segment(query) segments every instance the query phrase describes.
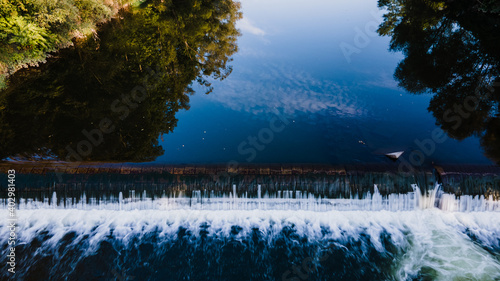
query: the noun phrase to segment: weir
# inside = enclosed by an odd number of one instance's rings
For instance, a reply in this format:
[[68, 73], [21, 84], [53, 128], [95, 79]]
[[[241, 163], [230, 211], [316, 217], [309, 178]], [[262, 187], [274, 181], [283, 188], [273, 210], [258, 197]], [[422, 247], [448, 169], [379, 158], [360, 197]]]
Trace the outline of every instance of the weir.
[[[320, 270], [308, 273], [316, 280], [326, 280], [332, 276], [340, 276], [339, 280], [360, 280], [359, 275], [348, 275], [361, 270], [340, 270], [330, 264], [348, 264], [350, 268], [363, 268], [368, 265], [379, 271], [378, 280], [416, 280], [431, 267], [433, 280], [458, 279], [473, 272], [481, 280], [500, 279], [499, 244], [500, 207], [498, 177], [495, 168], [438, 166], [409, 172], [399, 172], [397, 166], [385, 165], [340, 166], [278, 165], [241, 166], [235, 170], [220, 166], [183, 166], [120, 164], [89, 164], [56, 168], [52, 165], [14, 165], [2, 166], [0, 205], [4, 206], [3, 215], [7, 218], [6, 169], [16, 169], [16, 191], [19, 243], [16, 249], [22, 256], [19, 275], [25, 279], [48, 268], [44, 258], [50, 257], [52, 271], [44, 273], [48, 279], [90, 280], [100, 266], [128, 269], [132, 276], [140, 276], [142, 263], [159, 268], [169, 268], [170, 264], [180, 260], [190, 262], [194, 267], [179, 273], [175, 280], [189, 276], [193, 280], [205, 280], [208, 275], [214, 280], [235, 280], [221, 278], [220, 272], [204, 266], [209, 263], [220, 267], [241, 268], [252, 266], [247, 272], [237, 273], [250, 281], [253, 272], [272, 273], [257, 280], [296, 280], [291, 269], [307, 260], [314, 260]], [[0, 228], [0, 244], [7, 245], [8, 226]], [[163, 280], [172, 272], [158, 272], [151, 280]], [[200, 278], [194, 277], [193, 272], [201, 272]], [[282, 262], [276, 267], [277, 256]], [[361, 279], [375, 278], [371, 275]]]
[[191, 166], [182, 166], [96, 163], [60, 165], [53, 163], [17, 166], [2, 164], [2, 193], [0, 201], [5, 205], [7, 176], [6, 169], [16, 169], [16, 196], [20, 209], [49, 208], [105, 209], [118, 210], [153, 209], [163, 210], [182, 209], [209, 210], [302, 210], [319, 211], [342, 210], [378, 210], [401, 211], [436, 207], [448, 211], [499, 211], [499, 170], [494, 167], [468, 167], [468, 173], [463, 171], [466, 167], [437, 166], [432, 169], [423, 169], [405, 173], [398, 171], [398, 165], [329, 166], [321, 165], [264, 165], [242, 166], [235, 169], [217, 165]]
[[[464, 195], [459, 197], [443, 193], [440, 185], [436, 185], [435, 189], [428, 194], [422, 194], [420, 188], [416, 185], [411, 185], [414, 191], [400, 194], [394, 193], [383, 196], [379, 193], [378, 187], [374, 185], [373, 195], [369, 192], [362, 197], [340, 198], [331, 198], [295, 190], [281, 190], [272, 194], [266, 193], [262, 196], [252, 197], [246, 192], [238, 194], [237, 187], [233, 184], [233, 192], [225, 193], [206, 190], [194, 190], [189, 196], [181, 191], [176, 193], [168, 193], [164, 192], [162, 196], [156, 197], [149, 195], [146, 190], [138, 193], [134, 190], [129, 190], [128, 196], [125, 197], [123, 192], [119, 192], [118, 196], [87, 197], [84, 191], [80, 198], [72, 197], [58, 197], [55, 190], [51, 196], [40, 199], [23, 197], [19, 199], [18, 209], [73, 209], [90, 210], [94, 209], [101, 210], [177, 210], [181, 209], [206, 210], [297, 210], [326, 212], [324, 211], [346, 211], [361, 210], [368, 211], [408, 211], [422, 209], [436, 208], [448, 211], [471, 212], [500, 211], [500, 201], [494, 200], [491, 194], [487, 199], [483, 195], [479, 196]], [[1, 198], [0, 204], [7, 206], [7, 199]], [[257, 189], [262, 189], [259, 184]]]

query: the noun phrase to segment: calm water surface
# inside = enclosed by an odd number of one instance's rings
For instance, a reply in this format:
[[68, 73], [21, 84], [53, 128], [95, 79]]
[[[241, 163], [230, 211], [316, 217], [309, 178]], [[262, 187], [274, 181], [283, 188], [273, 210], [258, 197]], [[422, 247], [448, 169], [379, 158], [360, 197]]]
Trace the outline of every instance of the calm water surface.
[[[471, 44], [457, 47], [457, 53], [449, 52], [457, 44], [449, 40], [447, 33], [425, 34], [424, 39], [440, 37], [446, 51], [436, 56], [445, 62], [415, 56], [407, 50], [421, 50], [419, 38], [405, 38], [405, 34], [420, 34], [413, 31], [407, 32], [400, 26], [393, 27], [387, 36], [380, 36], [377, 30], [387, 10], [377, 8], [377, 1], [367, 0], [345, 1], [326, 1], [244, 0], [242, 4], [242, 19], [233, 18], [220, 24], [236, 24], [242, 35], [215, 35], [211, 37], [195, 37], [190, 27], [203, 29], [202, 21], [187, 22], [181, 32], [166, 28], [166, 35], [157, 34], [157, 28], [147, 29], [144, 22], [156, 12], [128, 14], [100, 28], [99, 40], [90, 39], [60, 53], [45, 66], [22, 71], [13, 76], [3, 99], [7, 111], [2, 114], [4, 143], [0, 157], [47, 155], [67, 160], [128, 161], [170, 163], [326, 163], [334, 164], [391, 162], [384, 154], [404, 150], [402, 161], [410, 161], [414, 165], [437, 163], [491, 164], [498, 156], [496, 98], [484, 101], [486, 109], [463, 121], [467, 126], [449, 129], [458, 113], [442, 114], [465, 100], [461, 94], [474, 91], [456, 84], [452, 77], [470, 77], [477, 67], [454, 66], [456, 58], [481, 62], [496, 71], [498, 67], [479, 51], [477, 56], [473, 56], [478, 41], [472, 37], [458, 40]], [[149, 99], [128, 107], [122, 96], [148, 78], [145, 69], [148, 65], [153, 69], [168, 69], [149, 93]], [[212, 68], [189, 52], [196, 49], [209, 53], [220, 48], [222, 53], [214, 55], [217, 59], [234, 58], [226, 66], [232, 65], [232, 72], [223, 80], [204, 77], [198, 74], [200, 68], [207, 68], [211, 74], [225, 68], [218, 64]], [[201, 77], [212, 83], [213, 91], [205, 96], [206, 88], [193, 83], [194, 95], [189, 96], [185, 88], [193, 81]], [[405, 87], [400, 87], [394, 76], [398, 63], [408, 57], [406, 71], [397, 78]], [[114, 131], [95, 135], [103, 119], [110, 122]], [[411, 47], [389, 50], [391, 39]], [[193, 7], [181, 6], [177, 13], [198, 13]], [[437, 134], [445, 137], [437, 142], [431, 138]], [[433, 12], [447, 21], [437, 7]], [[414, 17], [425, 20], [416, 8]], [[490, 147], [489, 157], [485, 157], [484, 147]], [[191, 47], [182, 41], [192, 37]], [[438, 93], [433, 101], [431, 90]], [[440, 50], [437, 44], [429, 50]]]
[[[225, 80], [214, 84], [214, 92], [209, 95], [194, 95], [191, 99], [191, 108], [178, 114], [178, 126], [161, 143], [166, 152], [155, 161], [171, 163], [206, 163], [235, 161], [239, 163], [346, 163], [391, 161], [383, 157], [384, 153], [404, 150], [407, 159], [411, 152], [420, 149], [415, 142], [431, 138], [432, 131], [438, 128], [432, 115], [427, 109], [432, 94], [413, 95], [398, 87], [393, 77], [394, 69], [404, 56], [400, 53], [388, 51], [390, 37], [379, 37], [374, 30], [382, 21], [382, 12], [375, 1], [329, 1], [313, 0], [305, 5], [303, 1], [242, 1], [244, 19], [238, 23], [243, 35], [239, 40], [240, 51], [234, 56], [233, 73]], [[492, 163], [485, 157], [476, 136], [459, 141], [449, 138], [443, 143], [436, 145], [435, 152], [425, 156], [425, 163]], [[279, 121], [275, 124], [280, 130], [269, 135], [270, 122], [278, 115], [288, 121], [286, 125]], [[345, 56], [342, 47], [347, 44], [360, 51]], [[262, 137], [253, 146], [248, 138], [258, 137]]]
[[[404, 150], [401, 160], [424, 165], [444, 163], [490, 164], [500, 158], [499, 96], [493, 83], [499, 76], [500, 55], [498, 48], [500, 21], [494, 1], [484, 0], [481, 8], [466, 0], [449, 1], [447, 7], [432, 0], [378, 1], [393, 5], [390, 11], [380, 11], [375, 0], [336, 1], [243, 0], [241, 20], [234, 1], [160, 0], [146, 2], [102, 26], [95, 37], [75, 42], [75, 47], [62, 50], [44, 66], [19, 71], [9, 79], [9, 88], [0, 94], [0, 158], [57, 158], [70, 161], [99, 161], [180, 163], [382, 163], [392, 161], [383, 154]], [[472, 195], [445, 193], [433, 177], [386, 174], [347, 175], [257, 176], [240, 175], [198, 176], [146, 173], [138, 175], [63, 175], [58, 183], [55, 175], [16, 175], [16, 280], [350, 280], [500, 280], [500, 222], [497, 180], [493, 176], [461, 185], [460, 193], [472, 190]], [[6, 253], [11, 246], [11, 200], [0, 197], [0, 248]], [[463, 103], [473, 96], [477, 104], [466, 113], [458, 113], [472, 106]], [[0, 182], [3, 191], [9, 182], [6, 174]], [[12, 277], [6, 270], [0, 273], [2, 281]], [[389, 15], [377, 33], [385, 12]], [[214, 90], [205, 96], [209, 82]]]

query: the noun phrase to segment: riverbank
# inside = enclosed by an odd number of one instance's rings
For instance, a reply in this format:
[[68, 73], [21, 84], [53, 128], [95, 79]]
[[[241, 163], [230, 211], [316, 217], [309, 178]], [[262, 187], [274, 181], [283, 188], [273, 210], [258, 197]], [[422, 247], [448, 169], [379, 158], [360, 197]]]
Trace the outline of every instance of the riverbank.
[[37, 66], [47, 60], [55, 51], [71, 46], [76, 38], [85, 38], [96, 34], [96, 26], [100, 23], [107, 21], [116, 16], [120, 10], [129, 6], [135, 0], [98, 0], [28, 1], [24, 0], [18, 1], [8, 0], [0, 4], [0, 90], [7, 86], [7, 77], [19, 70], [31, 66]]

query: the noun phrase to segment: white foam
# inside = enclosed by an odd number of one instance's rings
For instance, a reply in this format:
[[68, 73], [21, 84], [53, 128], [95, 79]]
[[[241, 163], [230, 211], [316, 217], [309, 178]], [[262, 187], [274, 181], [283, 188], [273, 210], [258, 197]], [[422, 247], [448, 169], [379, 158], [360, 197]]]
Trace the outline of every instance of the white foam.
[[496, 213], [453, 213], [434, 210], [428, 212], [420, 213], [415, 222], [419, 227], [410, 226], [412, 239], [412, 245], [399, 262], [397, 274], [400, 280], [407, 280], [410, 276], [414, 276], [424, 267], [434, 270], [433, 280], [497, 280], [500, 276], [500, 264], [498, 260], [470, 239], [463, 231], [467, 229], [473, 229], [480, 232], [485, 231], [491, 235], [479, 237], [483, 245], [493, 244], [500, 235], [500, 215]]
[[[174, 239], [181, 226], [191, 231], [194, 236], [199, 236], [201, 226], [206, 223], [208, 227], [208, 235], [229, 236], [232, 226], [236, 225], [242, 228], [240, 236], [249, 235], [255, 227], [270, 241], [285, 227], [293, 227], [298, 235], [307, 237], [309, 241], [345, 241], [349, 238], [357, 239], [361, 233], [365, 233], [378, 251], [385, 251], [380, 236], [383, 232], [389, 233], [391, 242], [406, 253], [400, 261], [395, 274], [403, 280], [407, 277], [415, 274], [423, 267], [427, 266], [435, 269], [440, 280], [455, 280], [459, 277], [475, 276], [482, 280], [494, 280], [489, 278], [500, 278], [500, 263], [483, 249], [471, 241], [463, 232], [468, 228], [485, 245], [494, 245], [500, 235], [500, 212], [446, 212], [436, 209], [405, 211], [327, 211], [323, 212], [283, 210], [266, 211], [262, 210], [174, 210], [102, 210], [50, 209], [18, 210], [18, 228], [19, 242], [24, 243], [31, 241], [42, 231], [47, 231], [53, 236], [42, 244], [42, 248], [49, 248], [56, 244], [67, 232], [74, 231], [78, 237], [71, 243], [82, 243], [82, 247], [87, 249], [86, 255], [94, 253], [100, 241], [110, 234], [111, 228], [116, 239], [120, 240], [126, 245], [132, 237], [139, 237], [154, 230], [160, 232], [160, 237]], [[8, 236], [8, 228], [3, 220], [0, 224], [0, 242], [5, 243]], [[0, 216], [7, 217], [7, 210], [0, 210]], [[89, 236], [88, 240], [82, 240], [85, 235]]]
[[[48, 231], [51, 236], [41, 247], [47, 250], [58, 243], [66, 233], [75, 232], [77, 237], [70, 242], [87, 250], [84, 256], [95, 252], [99, 243], [113, 231], [115, 238], [127, 244], [132, 237], [139, 237], [154, 230], [160, 232], [160, 237], [174, 240], [180, 227], [188, 229], [195, 237], [199, 235], [202, 224], [208, 225], [208, 235], [229, 236], [233, 225], [241, 227], [240, 236], [250, 235], [255, 227], [270, 241], [286, 227], [293, 227], [300, 236], [308, 237], [308, 241], [345, 241], [352, 238], [358, 239], [361, 233], [367, 234], [377, 251], [384, 251], [383, 243], [380, 239], [382, 233], [388, 233], [393, 244], [406, 254], [398, 260], [394, 275], [403, 280], [415, 276], [423, 267], [433, 268], [436, 280], [457, 280], [464, 277], [473, 280], [492, 280], [500, 278], [500, 262], [464, 234], [469, 232], [485, 247], [500, 249], [500, 204], [492, 198], [465, 196], [457, 198], [453, 195], [443, 193], [438, 186], [428, 195], [422, 194], [418, 186], [413, 185], [414, 193], [382, 195], [375, 184], [373, 195], [369, 193], [362, 198], [328, 199], [299, 191], [283, 190], [274, 195], [263, 193], [258, 187], [257, 198], [252, 198], [234, 187], [230, 194], [216, 194], [212, 191], [195, 191], [190, 198], [181, 194], [152, 199], [145, 192], [138, 198], [133, 190], [126, 199], [122, 194], [102, 200], [86, 197], [85, 192], [78, 201], [71, 199], [57, 201], [57, 193], [53, 193], [51, 199], [46, 198], [41, 201], [22, 199], [17, 212], [19, 243], [27, 243], [40, 235], [40, 231]], [[4, 219], [0, 221], [0, 243], [6, 243], [9, 230]], [[1, 209], [0, 216], [7, 217], [7, 209]]]
[[[181, 191], [175, 196], [170, 195], [159, 198], [148, 197], [145, 190], [141, 196], [136, 196], [135, 190], [130, 190], [128, 199], [120, 192], [117, 198], [112, 196], [105, 198], [86, 198], [85, 192], [79, 200], [70, 197], [57, 203], [57, 197], [54, 191], [51, 201], [47, 198], [41, 201], [20, 198], [19, 209], [45, 209], [49, 208], [68, 209], [78, 209], [89, 210], [93, 209], [106, 210], [170, 210], [183, 209], [206, 210], [303, 210], [320, 212], [336, 210], [345, 211], [361, 210], [374, 211], [382, 210], [395, 211], [406, 211], [418, 209], [437, 208], [445, 211], [460, 212], [478, 211], [483, 212], [500, 211], [500, 201], [495, 201], [491, 195], [487, 200], [482, 196], [471, 196], [465, 195], [458, 198], [451, 194], [444, 194], [438, 185], [428, 194], [422, 194], [417, 185], [412, 185], [413, 192], [402, 194], [390, 194], [383, 197], [379, 192], [377, 185], [374, 185], [374, 194], [367, 193], [361, 198], [328, 198], [300, 191], [282, 190], [273, 195], [266, 193], [262, 197], [262, 190], [258, 187], [257, 197], [249, 197], [247, 191], [238, 196], [237, 186], [233, 185], [232, 191], [228, 194], [217, 194], [213, 191], [207, 190], [198, 190], [193, 192], [191, 197], [186, 197]], [[0, 199], [0, 204], [7, 205], [6, 199]]]

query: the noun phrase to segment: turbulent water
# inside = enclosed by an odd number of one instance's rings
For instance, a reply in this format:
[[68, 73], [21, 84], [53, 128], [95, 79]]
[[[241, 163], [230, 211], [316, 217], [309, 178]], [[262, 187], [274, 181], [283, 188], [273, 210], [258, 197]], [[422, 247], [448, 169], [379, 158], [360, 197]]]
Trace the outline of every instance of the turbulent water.
[[[255, 199], [248, 196], [217, 195], [210, 192], [200, 191], [187, 198], [181, 194], [152, 199], [145, 194], [114, 198], [103, 201], [87, 198], [60, 200], [56, 194], [41, 201], [21, 200], [17, 213], [18, 233], [16, 280], [301, 280], [500, 280], [500, 205], [491, 198], [464, 196], [459, 198], [443, 193], [437, 187], [428, 195], [421, 195], [417, 186], [412, 193], [381, 196], [375, 186], [374, 194], [367, 194], [362, 198], [327, 199], [308, 194], [284, 192], [272, 196], [259, 190]], [[6, 253], [8, 226], [2, 223], [0, 230], [2, 250]], [[1, 210], [0, 215], [7, 218], [7, 210]], [[8, 278], [7, 272], [2, 271], [2, 279]]]

